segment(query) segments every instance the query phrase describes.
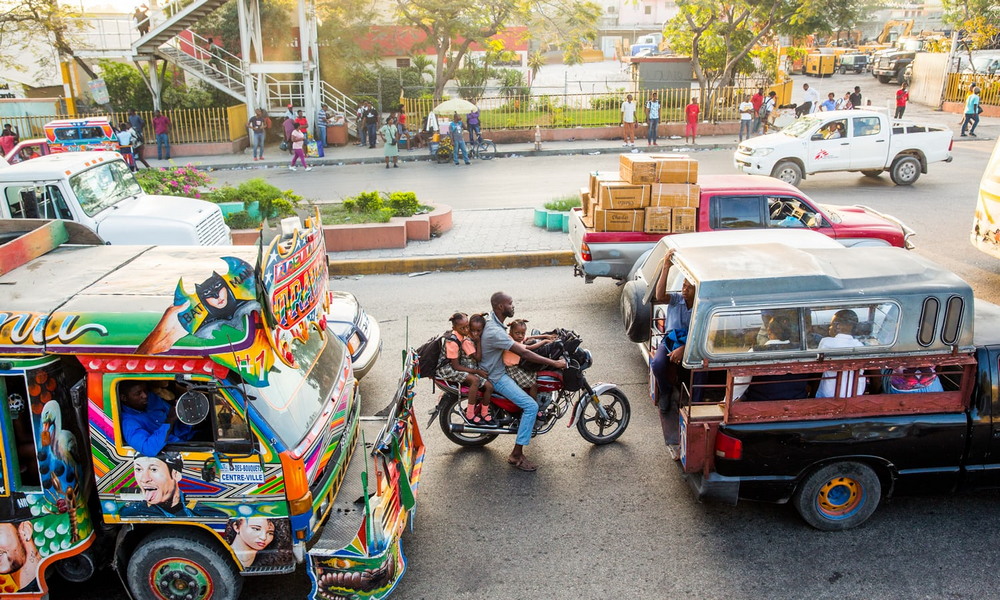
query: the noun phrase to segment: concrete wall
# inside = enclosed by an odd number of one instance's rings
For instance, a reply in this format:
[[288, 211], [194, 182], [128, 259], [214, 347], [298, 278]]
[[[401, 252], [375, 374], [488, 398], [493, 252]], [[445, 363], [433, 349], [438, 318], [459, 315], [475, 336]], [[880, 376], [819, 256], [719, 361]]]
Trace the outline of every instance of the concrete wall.
[[[245, 149], [249, 147], [249, 137], [243, 137], [235, 141], [231, 142], [207, 143], [196, 143], [170, 144], [170, 158], [177, 158], [189, 156], [222, 155], [241, 153]], [[155, 136], [150, 135], [141, 150], [143, 157], [147, 159], [155, 159], [157, 155]]]
[[913, 75], [911, 79], [910, 94], [910, 101], [935, 108], [940, 107], [947, 72], [948, 53], [918, 53], [913, 63]]

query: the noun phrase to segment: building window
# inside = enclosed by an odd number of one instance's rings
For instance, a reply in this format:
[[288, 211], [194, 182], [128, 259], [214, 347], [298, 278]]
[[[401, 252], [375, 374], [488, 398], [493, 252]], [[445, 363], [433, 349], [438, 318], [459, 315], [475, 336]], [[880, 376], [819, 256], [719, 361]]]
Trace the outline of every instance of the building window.
[[410, 68], [411, 64], [410, 58], [396, 58], [396, 67], [401, 69], [402, 68]]
[[652, 13], [652, 7], [647, 5], [647, 6], [644, 7], [644, 11], [645, 15], [651, 15]]
[[617, 11], [616, 10], [615, 6], [608, 6], [607, 9], [607, 13], [609, 14], [613, 14]]

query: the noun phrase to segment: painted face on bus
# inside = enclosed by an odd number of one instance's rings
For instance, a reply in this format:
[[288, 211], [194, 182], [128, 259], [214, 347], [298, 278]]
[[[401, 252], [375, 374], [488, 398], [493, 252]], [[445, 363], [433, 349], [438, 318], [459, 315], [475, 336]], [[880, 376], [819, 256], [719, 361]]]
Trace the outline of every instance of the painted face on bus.
[[183, 476], [179, 470], [174, 470], [160, 458], [140, 456], [134, 460], [133, 466], [135, 479], [148, 506], [161, 505], [165, 507], [172, 507], [180, 502], [180, 489], [178, 485]]
[[0, 523], [0, 573], [5, 574], [13, 573], [21, 569], [24, 565], [27, 559], [27, 551], [19, 531], [19, 527], [12, 523]]
[[261, 517], [246, 518], [242, 525], [237, 526], [238, 533], [240, 539], [245, 545], [254, 550], [259, 551], [263, 550], [269, 546], [273, 540], [275, 535], [274, 531], [275, 527], [274, 524], [270, 519]]

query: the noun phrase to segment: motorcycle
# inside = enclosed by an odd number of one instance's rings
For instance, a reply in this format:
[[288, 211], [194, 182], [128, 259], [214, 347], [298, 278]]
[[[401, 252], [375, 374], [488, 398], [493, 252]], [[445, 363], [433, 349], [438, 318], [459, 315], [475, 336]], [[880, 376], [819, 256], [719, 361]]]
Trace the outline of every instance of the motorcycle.
[[[537, 373], [537, 384], [539, 409], [532, 436], [542, 435], [552, 430], [556, 422], [572, 410], [567, 427], [575, 425], [581, 436], [590, 443], [600, 445], [611, 443], [620, 437], [628, 426], [631, 410], [627, 397], [615, 384], [601, 383], [591, 386], [585, 375], [586, 369], [593, 365], [590, 351], [579, 348], [580, 340], [575, 333], [562, 330], [560, 352], [551, 358], [564, 358], [568, 367], [561, 371], [542, 370]], [[467, 388], [434, 377], [435, 388], [442, 388], [442, 393], [438, 403], [431, 415], [428, 426], [437, 418], [442, 431], [447, 438], [458, 445], [469, 447], [485, 446], [501, 435], [517, 435], [522, 410], [508, 399], [494, 392], [492, 396], [493, 424], [473, 424], [466, 418]]]

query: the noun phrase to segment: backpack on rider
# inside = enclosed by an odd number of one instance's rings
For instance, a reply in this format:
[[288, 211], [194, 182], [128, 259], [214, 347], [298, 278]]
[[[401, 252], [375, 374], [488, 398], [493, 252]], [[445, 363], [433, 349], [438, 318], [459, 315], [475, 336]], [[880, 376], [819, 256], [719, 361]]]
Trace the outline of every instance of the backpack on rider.
[[446, 359], [443, 350], [444, 344], [446, 340], [457, 341], [451, 330], [434, 336], [417, 348], [417, 372], [419, 377], [424, 378], [433, 378], [437, 370]]

